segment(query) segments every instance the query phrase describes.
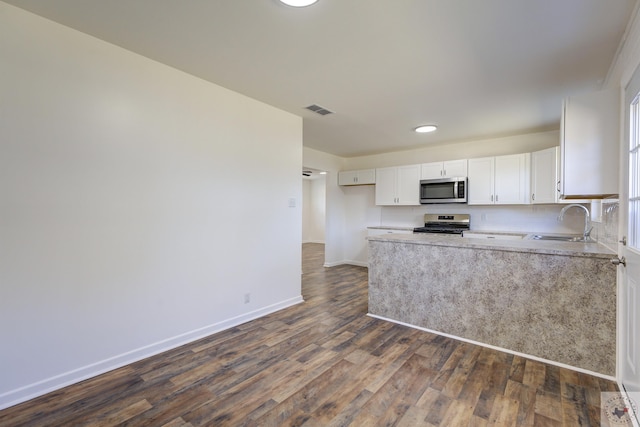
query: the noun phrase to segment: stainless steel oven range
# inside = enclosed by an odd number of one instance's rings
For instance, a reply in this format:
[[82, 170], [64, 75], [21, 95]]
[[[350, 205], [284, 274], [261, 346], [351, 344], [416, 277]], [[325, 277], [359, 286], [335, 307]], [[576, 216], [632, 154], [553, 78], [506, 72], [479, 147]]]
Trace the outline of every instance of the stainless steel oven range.
[[413, 229], [414, 233], [430, 233], [453, 234], [457, 234], [462, 235], [463, 232], [470, 229], [470, 214], [424, 214], [424, 220], [425, 224], [424, 227], [417, 227]]

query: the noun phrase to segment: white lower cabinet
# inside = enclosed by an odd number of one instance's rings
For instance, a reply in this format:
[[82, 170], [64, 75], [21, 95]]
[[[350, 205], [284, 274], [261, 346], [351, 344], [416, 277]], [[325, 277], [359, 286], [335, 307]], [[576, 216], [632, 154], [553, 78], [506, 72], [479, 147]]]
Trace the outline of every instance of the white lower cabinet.
[[420, 205], [419, 198], [420, 172], [420, 165], [409, 165], [407, 166], [380, 168], [376, 169], [375, 201], [377, 205], [395, 206], [402, 205]]
[[468, 159], [468, 204], [473, 205], [506, 204], [529, 204], [530, 184], [530, 153], [474, 159]]

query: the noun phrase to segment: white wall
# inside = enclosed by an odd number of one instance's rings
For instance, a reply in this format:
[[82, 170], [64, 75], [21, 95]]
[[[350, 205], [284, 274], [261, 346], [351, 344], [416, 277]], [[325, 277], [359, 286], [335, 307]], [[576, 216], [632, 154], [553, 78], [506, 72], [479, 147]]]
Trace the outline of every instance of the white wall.
[[[518, 135], [500, 138], [472, 140], [474, 141], [449, 142], [445, 145], [432, 145], [417, 149], [349, 158], [345, 159], [346, 170], [352, 170], [414, 164], [440, 161], [514, 154], [536, 151], [559, 145], [560, 141], [559, 130]], [[559, 124], [562, 105], [558, 105], [558, 126]]]
[[302, 229], [303, 243], [325, 243], [326, 202], [326, 180], [324, 174], [314, 179], [303, 179], [303, 227]]
[[311, 180], [303, 179], [302, 183], [302, 243], [309, 242], [310, 237], [310, 233], [312, 210], [311, 185]]
[[361, 186], [346, 186], [342, 187], [345, 198], [345, 220], [346, 224], [344, 236], [345, 238], [345, 257], [344, 262], [350, 264], [363, 266], [367, 266], [368, 253], [366, 240], [367, 234], [367, 227], [372, 226], [378, 226], [383, 223], [382, 216], [382, 211], [387, 208], [375, 205], [375, 185], [363, 185]]
[[[0, 408], [301, 301], [300, 279], [302, 119], [0, 2], [0, 287]], [[297, 199], [296, 208], [289, 208], [290, 198]], [[251, 303], [244, 304], [244, 294], [250, 293]], [[247, 171], [262, 170], [260, 178]]]

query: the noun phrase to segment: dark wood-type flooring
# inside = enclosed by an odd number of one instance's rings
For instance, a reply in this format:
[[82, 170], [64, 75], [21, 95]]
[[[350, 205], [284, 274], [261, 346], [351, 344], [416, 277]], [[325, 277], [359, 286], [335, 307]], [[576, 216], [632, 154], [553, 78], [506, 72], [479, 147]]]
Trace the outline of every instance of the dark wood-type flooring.
[[569, 370], [367, 317], [367, 268], [351, 266], [323, 267], [324, 245], [306, 243], [303, 247], [303, 295], [306, 302], [198, 341], [60, 390], [0, 412], [0, 426], [74, 426], [81, 425], [104, 426], [121, 425], [144, 426], [383, 426], [600, 426], [600, 391], [618, 391], [615, 383]]

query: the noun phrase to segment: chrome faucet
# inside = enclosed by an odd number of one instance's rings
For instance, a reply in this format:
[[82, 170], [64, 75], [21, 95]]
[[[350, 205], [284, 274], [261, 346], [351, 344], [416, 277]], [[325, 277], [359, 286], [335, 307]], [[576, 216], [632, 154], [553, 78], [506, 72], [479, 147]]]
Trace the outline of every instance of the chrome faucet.
[[589, 242], [593, 241], [590, 236], [591, 231], [593, 227], [590, 226], [590, 213], [588, 209], [584, 206], [580, 204], [574, 203], [566, 206], [562, 208], [558, 217], [558, 221], [562, 221], [567, 210], [572, 207], [575, 207], [583, 209], [585, 213], [585, 226], [583, 234], [583, 242]]

